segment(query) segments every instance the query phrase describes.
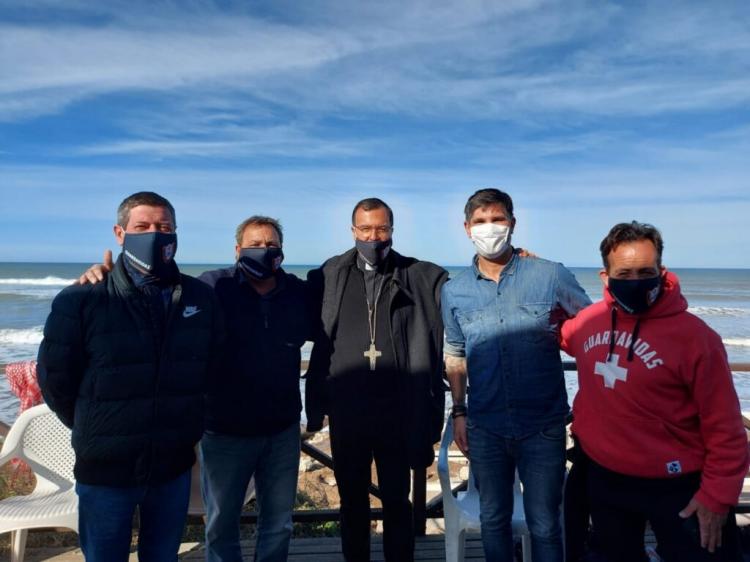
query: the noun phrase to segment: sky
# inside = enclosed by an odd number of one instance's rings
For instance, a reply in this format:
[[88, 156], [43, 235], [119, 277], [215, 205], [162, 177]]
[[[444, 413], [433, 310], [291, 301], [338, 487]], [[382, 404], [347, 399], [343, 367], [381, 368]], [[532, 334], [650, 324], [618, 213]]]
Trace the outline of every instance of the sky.
[[748, 223], [750, 211], [750, 5], [745, 1], [590, 1], [568, 0], [440, 1], [156, 1], [0, 0], [0, 261], [97, 261], [106, 248], [116, 248], [112, 232], [117, 204], [132, 192], [153, 189], [177, 207], [178, 263], [231, 263], [234, 255], [234, 229], [247, 215], [265, 214], [282, 220], [288, 264], [316, 264], [351, 247], [350, 218], [354, 204], [363, 197], [379, 196], [394, 208], [394, 247], [398, 252], [445, 265], [468, 265], [474, 250], [463, 229], [463, 205], [478, 188], [498, 187], [513, 196], [517, 221], [512, 243], [569, 266], [599, 266], [598, 243], [615, 223], [633, 220], [652, 222], [665, 238], [664, 264], [673, 267], [750, 267]]

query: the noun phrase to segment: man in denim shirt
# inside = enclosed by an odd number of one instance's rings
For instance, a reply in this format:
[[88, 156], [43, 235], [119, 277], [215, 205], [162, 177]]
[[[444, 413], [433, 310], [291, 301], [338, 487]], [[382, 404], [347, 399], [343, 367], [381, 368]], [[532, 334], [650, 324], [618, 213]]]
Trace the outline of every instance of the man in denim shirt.
[[[511, 196], [497, 189], [482, 189], [470, 197], [465, 208], [465, 229], [478, 251], [471, 266], [444, 285], [442, 292], [442, 313], [444, 321], [446, 366], [453, 399], [454, 436], [458, 446], [470, 460], [479, 488], [482, 539], [487, 562], [512, 562], [513, 545], [510, 525], [513, 507], [513, 485], [516, 469], [524, 488], [524, 507], [531, 536], [533, 562], [563, 562], [560, 510], [565, 466], [565, 417], [569, 411], [559, 350], [557, 332], [560, 323], [591, 303], [572, 274], [561, 264], [531, 257], [520, 257], [509, 242], [516, 223]], [[465, 402], [467, 375], [471, 386], [468, 409]]]

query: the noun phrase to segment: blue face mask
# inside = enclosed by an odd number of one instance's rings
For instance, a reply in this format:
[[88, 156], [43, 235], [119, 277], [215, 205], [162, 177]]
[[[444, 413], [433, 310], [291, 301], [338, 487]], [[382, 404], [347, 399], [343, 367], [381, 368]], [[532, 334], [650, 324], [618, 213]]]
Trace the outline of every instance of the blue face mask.
[[252, 248], [240, 248], [237, 264], [242, 271], [252, 279], [257, 280], [263, 280], [272, 277], [279, 268], [283, 260], [283, 252], [281, 248], [275, 247], [252, 247]]
[[123, 245], [123, 255], [132, 267], [142, 275], [158, 279], [167, 278], [171, 275], [177, 246], [177, 238], [175, 233], [151, 232], [143, 233], [125, 233]]
[[610, 277], [608, 283], [609, 290], [615, 300], [627, 313], [634, 314], [640, 314], [644, 312], [655, 303], [661, 293], [662, 283], [661, 275], [656, 277], [643, 279], [618, 279]]

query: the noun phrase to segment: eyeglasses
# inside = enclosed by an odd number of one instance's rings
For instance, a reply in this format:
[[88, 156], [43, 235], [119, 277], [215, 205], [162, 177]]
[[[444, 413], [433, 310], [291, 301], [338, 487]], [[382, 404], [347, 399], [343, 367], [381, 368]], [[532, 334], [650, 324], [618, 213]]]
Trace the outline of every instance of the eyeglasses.
[[368, 235], [374, 232], [379, 235], [392, 233], [393, 228], [388, 225], [372, 226], [368, 225], [360, 226], [354, 225], [353, 227], [360, 233], [364, 235]]

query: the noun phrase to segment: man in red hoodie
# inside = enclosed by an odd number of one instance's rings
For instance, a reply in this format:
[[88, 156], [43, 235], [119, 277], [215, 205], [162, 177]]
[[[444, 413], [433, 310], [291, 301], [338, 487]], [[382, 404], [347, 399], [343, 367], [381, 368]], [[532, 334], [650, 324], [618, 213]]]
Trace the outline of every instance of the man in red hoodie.
[[688, 305], [681, 293], [678, 278], [661, 265], [663, 243], [659, 231], [651, 225], [634, 222], [615, 225], [600, 245], [604, 268], [600, 273], [604, 286], [604, 299], [586, 308], [563, 325], [561, 336], [563, 349], [578, 360], [579, 391], [575, 398], [573, 431], [586, 458], [587, 485], [596, 545], [611, 562], [638, 562], [644, 559], [644, 524], [649, 521], [657, 539], [659, 554], [665, 562], [741, 560], [732, 506], [736, 503], [748, 468], [747, 441], [725, 349], [718, 334], [687, 310]]

